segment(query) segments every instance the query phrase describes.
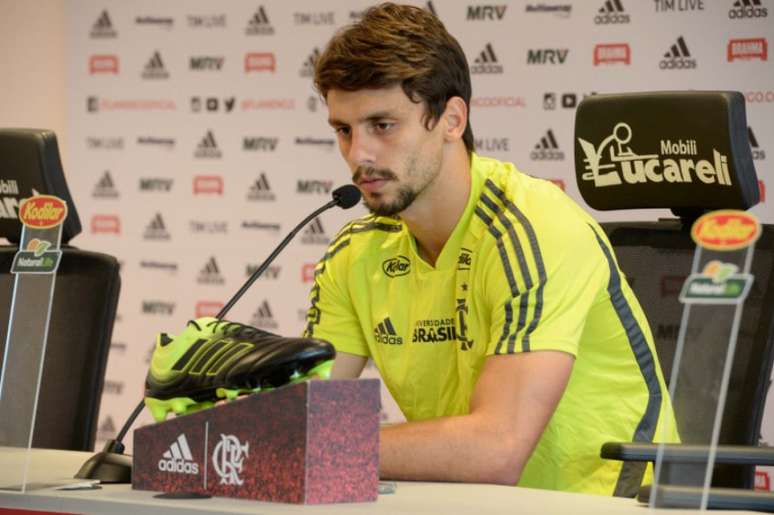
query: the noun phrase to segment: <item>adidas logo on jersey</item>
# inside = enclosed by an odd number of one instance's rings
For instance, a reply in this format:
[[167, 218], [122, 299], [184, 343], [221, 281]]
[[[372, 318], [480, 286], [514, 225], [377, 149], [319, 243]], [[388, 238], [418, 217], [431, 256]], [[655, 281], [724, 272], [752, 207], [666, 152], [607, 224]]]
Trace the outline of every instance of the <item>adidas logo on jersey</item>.
[[259, 177], [250, 185], [247, 195], [247, 200], [254, 201], [276, 201], [276, 196], [272, 191], [265, 173], [261, 173]]
[[320, 56], [320, 50], [315, 47], [311, 53], [303, 63], [299, 74], [303, 77], [310, 77], [314, 75], [314, 70], [316, 63]]
[[683, 36], [680, 36], [665, 54], [659, 64], [659, 68], [663, 70], [682, 69], [693, 69], [697, 67], [697, 63], [695, 59], [692, 58]]
[[473, 65], [470, 69], [471, 74], [503, 74], [503, 66], [499, 64], [495, 53], [491, 43], [487, 43], [485, 47], [476, 58]]
[[220, 272], [220, 271], [214, 256], [212, 256], [206, 263], [200, 272], [197, 281], [200, 284], [216, 284], [220, 285], [225, 283], [224, 279]]
[[90, 38], [113, 38], [117, 37], [117, 34], [113, 27], [107, 10], [103, 10], [102, 12], [93, 25], [90, 34]]
[[402, 337], [398, 336], [396, 331], [389, 317], [387, 317], [374, 328], [374, 338], [379, 343], [393, 345], [401, 345], [405, 342]]
[[248, 35], [273, 35], [275, 31], [269, 20], [264, 6], [260, 6], [249, 21], [245, 33]]
[[154, 219], [153, 217], [145, 230], [144, 235], [144, 239], [149, 240], [170, 240], [170, 235], [166, 228], [162, 217], [160, 213], [156, 213]]
[[221, 158], [222, 154], [218, 147], [216, 140], [212, 131], [209, 129], [197, 146], [195, 151], [194, 156], [198, 158]]
[[105, 171], [103, 175], [97, 183], [93, 191], [92, 197], [96, 198], [117, 198], [119, 194], [115, 187], [114, 183], [109, 171]]
[[630, 23], [630, 16], [624, 12], [624, 8], [620, 0], [606, 0], [594, 18], [594, 24], [621, 24]]
[[163, 61], [159, 52], [155, 51], [154, 53], [146, 64], [141, 78], [148, 79], [169, 79], [169, 74], [165, 68]]
[[529, 157], [533, 160], [564, 160], [565, 156], [564, 152], [560, 150], [552, 129], [548, 129], [546, 133], [535, 146], [531, 152]]
[[768, 12], [767, 8], [762, 6], [761, 0], [736, 0], [728, 13], [728, 17], [731, 19], [758, 18], [764, 18], [768, 16]]
[[181, 433], [177, 438], [170, 446], [168, 450], [163, 453], [162, 457], [158, 462], [158, 469], [165, 472], [195, 475], [199, 475], [199, 469], [198, 465], [193, 459], [185, 434]]

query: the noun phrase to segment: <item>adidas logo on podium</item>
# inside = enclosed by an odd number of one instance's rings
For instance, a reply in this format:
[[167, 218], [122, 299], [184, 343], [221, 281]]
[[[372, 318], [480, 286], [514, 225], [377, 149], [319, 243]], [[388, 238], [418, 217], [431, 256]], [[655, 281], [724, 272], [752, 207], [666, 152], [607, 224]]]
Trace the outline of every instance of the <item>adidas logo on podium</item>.
[[315, 217], [305, 229], [301, 237], [302, 243], [316, 245], [327, 245], [331, 241], [326, 235], [319, 217]]
[[474, 63], [470, 70], [472, 74], [503, 74], [503, 66], [499, 64], [491, 43], [487, 43], [485, 47], [474, 61]]
[[766, 7], [762, 7], [761, 0], [736, 0], [728, 13], [728, 17], [731, 19], [758, 18], [764, 18], [768, 16], [768, 11]]
[[165, 472], [198, 475], [199, 471], [198, 465], [193, 459], [185, 434], [181, 433], [177, 438], [170, 446], [168, 450], [163, 453], [162, 457], [158, 462], [158, 469]]
[[766, 160], [765, 150], [761, 149], [757, 140], [753, 132], [751, 127], [748, 127], [748, 134], [751, 147], [752, 151], [752, 160]]
[[300, 76], [305, 77], [312, 77], [314, 74], [314, 70], [316, 63], [320, 56], [320, 51], [316, 46], [311, 53], [303, 63], [300, 72]]
[[249, 21], [245, 33], [248, 35], [273, 35], [275, 31], [269, 20], [263, 5], [261, 5]]
[[90, 34], [90, 38], [116, 38], [117, 34], [113, 27], [107, 10], [103, 10], [102, 12], [93, 25]]
[[684, 69], [693, 69], [697, 67], [697, 61], [691, 57], [690, 53], [683, 37], [684, 36], [679, 36], [677, 40], [664, 55], [659, 64], [659, 68], [663, 70]]
[[145, 66], [142, 76], [143, 79], [169, 79], [169, 74], [166, 70], [159, 51], [155, 51]]
[[160, 213], [156, 213], [155, 217], [151, 219], [150, 223], [147, 226], [144, 233], [144, 239], [149, 240], [169, 240], [171, 236], [167, 230], [162, 217]]
[[262, 304], [258, 307], [251, 320], [250, 324], [254, 327], [269, 330], [274, 330], [278, 328], [278, 324], [274, 318], [270, 307], [268, 301], [264, 300]]
[[560, 150], [552, 129], [548, 129], [546, 133], [535, 146], [533, 150], [530, 154], [530, 159], [535, 160], [564, 160], [565, 156], [564, 152]]
[[624, 8], [620, 0], [606, 0], [602, 7], [599, 9], [598, 13], [594, 18], [594, 24], [626, 24], [630, 23], [630, 16], [624, 12]]
[[222, 285], [225, 281], [221, 273], [214, 256], [212, 256], [205, 264], [201, 270], [197, 279], [198, 284], [213, 284]]
[[247, 195], [247, 200], [254, 201], [276, 201], [276, 196], [272, 191], [265, 173], [262, 172], [258, 178], [250, 185]]
[[113, 180], [108, 170], [106, 170], [94, 188], [92, 196], [95, 198], [115, 198], [119, 197], [119, 194], [115, 187]]
[[222, 154], [218, 147], [212, 131], [208, 130], [205, 135], [197, 146], [194, 155], [197, 158], [214, 158], [218, 159], [222, 157]]
[[403, 338], [397, 335], [397, 333], [389, 317], [387, 317], [374, 328], [374, 338], [378, 343], [394, 345], [403, 345]]

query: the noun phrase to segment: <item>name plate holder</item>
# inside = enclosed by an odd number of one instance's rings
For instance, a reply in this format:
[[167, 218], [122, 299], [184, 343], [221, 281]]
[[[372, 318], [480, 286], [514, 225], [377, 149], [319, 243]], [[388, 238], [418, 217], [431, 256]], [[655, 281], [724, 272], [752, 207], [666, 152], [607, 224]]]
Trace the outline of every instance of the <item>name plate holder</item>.
[[14, 470], [6, 470], [3, 476], [7, 484], [0, 484], [0, 489], [25, 493], [28, 486], [28, 474], [39, 392], [43, 367], [57, 270], [62, 254], [60, 248], [63, 223], [67, 215], [67, 204], [60, 198], [47, 195], [37, 195], [23, 200], [19, 206], [19, 219], [23, 225], [19, 247], [10, 270], [15, 275], [6, 338], [0, 345], [0, 446], [15, 448], [25, 454], [22, 467]]

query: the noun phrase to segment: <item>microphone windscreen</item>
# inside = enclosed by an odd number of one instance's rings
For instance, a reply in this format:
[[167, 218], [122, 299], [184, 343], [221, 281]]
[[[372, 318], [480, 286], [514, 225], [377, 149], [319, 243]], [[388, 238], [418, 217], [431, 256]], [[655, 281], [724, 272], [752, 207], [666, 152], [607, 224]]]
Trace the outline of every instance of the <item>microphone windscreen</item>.
[[332, 196], [337, 205], [343, 209], [348, 209], [356, 205], [361, 200], [361, 191], [355, 186], [350, 184], [339, 187], [332, 192]]

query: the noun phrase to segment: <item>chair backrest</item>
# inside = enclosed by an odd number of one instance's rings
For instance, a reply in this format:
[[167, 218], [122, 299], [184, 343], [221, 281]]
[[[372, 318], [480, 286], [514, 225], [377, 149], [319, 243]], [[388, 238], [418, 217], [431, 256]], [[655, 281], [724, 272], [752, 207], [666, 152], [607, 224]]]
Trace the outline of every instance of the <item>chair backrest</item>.
[[[575, 166], [579, 189], [587, 203], [596, 209], [669, 208], [680, 218], [647, 222], [619, 222], [602, 224], [615, 250], [618, 262], [648, 317], [665, 379], [669, 380], [684, 307], [679, 301], [680, 290], [691, 271], [696, 245], [690, 235], [693, 220], [711, 209], [749, 209], [759, 201], [758, 183], [751, 156], [743, 95], [735, 92], [700, 92], [692, 91], [605, 95], [585, 99], [577, 109], [575, 129]], [[751, 292], [745, 301], [719, 440], [720, 444], [757, 445], [771, 370], [774, 344], [774, 226], [765, 225], [757, 243], [750, 273], [755, 277]], [[678, 426], [685, 443], [709, 443], [706, 420], [714, 420], [716, 384], [708, 384], [708, 377], [720, 378], [722, 362], [711, 353], [697, 352], [682, 357], [679, 398], [673, 399]], [[754, 466], [717, 468], [712, 478], [714, 486], [753, 487]], [[693, 323], [685, 327], [689, 337], [708, 348], [726, 349], [729, 332]], [[713, 306], [701, 307], [703, 320], [712, 320]]]

